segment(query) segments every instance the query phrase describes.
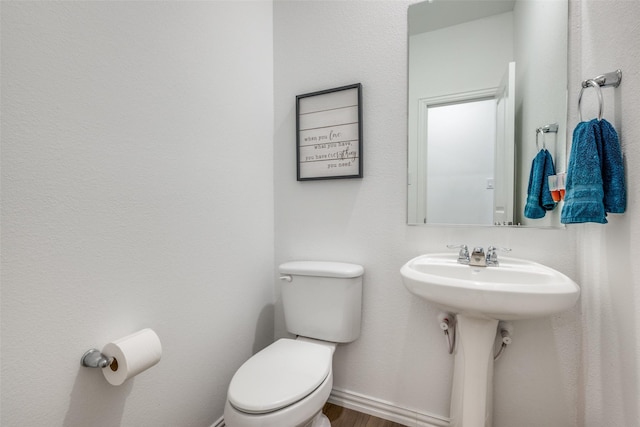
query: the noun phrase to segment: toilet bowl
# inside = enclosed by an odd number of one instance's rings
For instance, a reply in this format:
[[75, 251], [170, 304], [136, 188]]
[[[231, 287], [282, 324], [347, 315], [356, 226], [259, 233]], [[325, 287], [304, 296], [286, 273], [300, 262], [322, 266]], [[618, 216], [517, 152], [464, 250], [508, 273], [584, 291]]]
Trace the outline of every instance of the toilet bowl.
[[322, 409], [330, 394], [333, 384], [332, 358], [335, 344], [302, 338], [294, 339], [280, 339], [251, 358], [236, 372], [230, 384], [224, 412], [225, 426], [230, 427], [330, 427], [329, 421], [322, 413]]
[[337, 343], [350, 343], [359, 337], [361, 324], [362, 280], [363, 267], [355, 264], [333, 262], [297, 261], [282, 264], [279, 268], [282, 281], [282, 301], [287, 331], [297, 336], [296, 339], [283, 338], [275, 342], [253, 356], [240, 367], [230, 382], [224, 412], [225, 427], [330, 427], [329, 420], [321, 411], [331, 392], [333, 384], [332, 360]]

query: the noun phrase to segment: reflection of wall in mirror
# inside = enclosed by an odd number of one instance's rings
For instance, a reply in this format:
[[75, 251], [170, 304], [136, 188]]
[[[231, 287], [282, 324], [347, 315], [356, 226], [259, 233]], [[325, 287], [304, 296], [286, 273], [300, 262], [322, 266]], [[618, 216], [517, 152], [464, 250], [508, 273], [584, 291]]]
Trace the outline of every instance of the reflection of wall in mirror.
[[559, 207], [547, 213], [544, 218], [533, 220], [525, 218], [523, 214], [526, 201], [528, 180], [531, 163], [537, 152], [535, 140], [535, 129], [550, 123], [560, 123], [559, 132], [545, 135], [546, 145], [552, 155], [558, 172], [566, 170], [566, 154], [567, 78], [567, 36], [568, 8], [566, 2], [558, 1], [517, 1], [514, 8], [514, 24], [517, 68], [516, 75], [516, 143], [518, 152], [516, 170], [520, 173], [516, 174], [516, 220], [524, 225], [541, 226], [559, 226]]
[[497, 87], [504, 72], [505, 65], [514, 59], [513, 36], [513, 13], [505, 13], [461, 24], [411, 36], [409, 42], [410, 69], [409, 74], [410, 95], [413, 100], [423, 98], [466, 92], [488, 88]]

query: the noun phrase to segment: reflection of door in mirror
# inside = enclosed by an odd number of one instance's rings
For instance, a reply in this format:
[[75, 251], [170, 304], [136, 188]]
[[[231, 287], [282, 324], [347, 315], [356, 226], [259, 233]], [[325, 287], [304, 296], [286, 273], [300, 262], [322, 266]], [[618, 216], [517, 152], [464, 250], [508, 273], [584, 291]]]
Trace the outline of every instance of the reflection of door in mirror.
[[513, 224], [514, 160], [514, 127], [515, 111], [514, 94], [515, 62], [510, 62], [499, 87], [454, 95], [419, 100], [417, 143], [421, 157], [418, 169], [422, 171], [417, 187], [416, 217], [429, 224], [465, 224], [474, 225]]
[[425, 223], [440, 224], [452, 222], [466, 224], [491, 225], [493, 221], [492, 213], [494, 204], [494, 161], [496, 125], [496, 100], [492, 99], [474, 99], [451, 104], [427, 106], [426, 165]]
[[511, 225], [514, 221], [515, 149], [515, 62], [510, 62], [503, 76], [496, 95], [496, 110], [495, 173], [494, 206], [493, 223], [499, 225]]

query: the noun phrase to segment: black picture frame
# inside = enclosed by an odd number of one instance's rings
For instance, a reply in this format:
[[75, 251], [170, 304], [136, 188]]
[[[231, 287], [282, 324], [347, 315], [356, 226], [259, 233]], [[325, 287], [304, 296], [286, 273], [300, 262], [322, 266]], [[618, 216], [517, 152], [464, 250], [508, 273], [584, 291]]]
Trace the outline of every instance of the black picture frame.
[[358, 178], [363, 178], [362, 100], [362, 84], [359, 83], [296, 96], [296, 143], [297, 181]]

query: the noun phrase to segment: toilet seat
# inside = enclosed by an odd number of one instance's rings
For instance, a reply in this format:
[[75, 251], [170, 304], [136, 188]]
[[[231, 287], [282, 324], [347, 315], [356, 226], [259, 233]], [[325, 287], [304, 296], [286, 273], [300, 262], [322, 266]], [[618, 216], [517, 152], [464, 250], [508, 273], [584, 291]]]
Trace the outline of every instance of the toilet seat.
[[332, 348], [302, 340], [280, 339], [255, 355], [245, 362], [238, 370], [231, 381], [228, 392], [228, 402], [239, 411], [251, 414], [262, 414], [272, 412], [293, 404], [309, 395], [323, 383], [331, 371], [332, 357]]

